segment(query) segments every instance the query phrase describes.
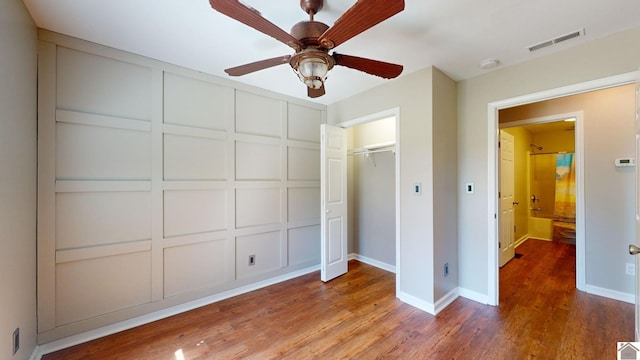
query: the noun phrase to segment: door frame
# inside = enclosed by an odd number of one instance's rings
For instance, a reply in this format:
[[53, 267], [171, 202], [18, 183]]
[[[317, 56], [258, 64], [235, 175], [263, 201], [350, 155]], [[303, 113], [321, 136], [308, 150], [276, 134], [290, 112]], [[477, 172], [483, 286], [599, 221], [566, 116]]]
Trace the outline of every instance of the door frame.
[[400, 250], [401, 246], [401, 235], [400, 222], [401, 216], [400, 183], [400, 156], [401, 152], [400, 131], [400, 107], [395, 107], [367, 115], [342, 122], [335, 125], [344, 129], [391, 117], [395, 117], [395, 201], [395, 234], [396, 262], [395, 266], [396, 282], [396, 297], [400, 297], [401, 271], [401, 254]]
[[[497, 159], [497, 142], [499, 129], [498, 118], [498, 111], [505, 108], [538, 102], [598, 90], [635, 83], [638, 77], [638, 71], [631, 72], [594, 80], [538, 92], [488, 103], [487, 108], [487, 174], [488, 178], [487, 195], [488, 210], [487, 215], [488, 228], [487, 232], [488, 248], [488, 262], [487, 275], [488, 293], [487, 304], [495, 306], [499, 305], [498, 236], [498, 222], [497, 218], [498, 204], [497, 196], [498, 192], [497, 183], [498, 176]], [[584, 290], [586, 286], [585, 267], [585, 245], [576, 253], [576, 285], [579, 290]], [[579, 138], [576, 133], [576, 140], [582, 141], [582, 134]]]

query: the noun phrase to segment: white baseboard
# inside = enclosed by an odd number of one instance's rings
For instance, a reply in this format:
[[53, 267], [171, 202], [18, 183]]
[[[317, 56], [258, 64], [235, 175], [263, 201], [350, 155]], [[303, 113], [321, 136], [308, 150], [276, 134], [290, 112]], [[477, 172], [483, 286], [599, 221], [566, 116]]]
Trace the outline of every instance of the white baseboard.
[[459, 297], [459, 291], [457, 287], [438, 300], [436, 301], [434, 309], [434, 314], [438, 314]]
[[395, 273], [397, 268], [393, 265], [392, 265], [373, 259], [354, 253], [352, 253], [348, 255], [348, 259], [351, 260], [356, 260], [361, 262], [381, 269], [390, 272]]
[[36, 346], [33, 351], [30, 357], [29, 356], [29, 360], [40, 360], [44, 354], [42, 351], [42, 350], [41, 346]]
[[635, 304], [635, 294], [626, 293], [614, 290], [599, 287], [591, 285], [585, 285], [585, 291], [587, 293], [604, 297], [633, 304]]
[[470, 300], [483, 304], [489, 304], [488, 297], [486, 294], [482, 294], [465, 288], [459, 287], [458, 290], [459, 296], [463, 297]]
[[292, 272], [227, 291], [171, 307], [148, 314], [113, 324], [68, 337], [39, 345], [34, 352], [40, 354], [36, 357], [32, 356], [32, 360], [37, 360], [46, 354], [123, 331], [188, 311], [246, 293], [285, 281], [319, 270], [321, 266], [318, 265]]
[[410, 305], [428, 313], [432, 315], [436, 315], [435, 310], [435, 305], [433, 304], [405, 293], [400, 291], [398, 298], [402, 301]]
[[530, 238], [528, 234], [523, 236], [522, 237], [514, 242], [514, 248], [516, 248], [522, 244], [523, 243]]

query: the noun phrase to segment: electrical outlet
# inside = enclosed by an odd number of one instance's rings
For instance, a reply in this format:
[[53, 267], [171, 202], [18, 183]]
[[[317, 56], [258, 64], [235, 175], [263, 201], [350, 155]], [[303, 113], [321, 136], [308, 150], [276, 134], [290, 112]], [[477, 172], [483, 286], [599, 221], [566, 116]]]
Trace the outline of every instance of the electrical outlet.
[[255, 255], [249, 255], [249, 259], [248, 263], [250, 267], [251, 266], [255, 265]]
[[13, 355], [14, 355], [18, 352], [20, 345], [20, 334], [19, 328], [18, 329], [17, 327], [13, 333]]
[[631, 263], [626, 263], [626, 274], [631, 276], [635, 276], [635, 264]]
[[447, 277], [449, 273], [449, 267], [448, 263], [445, 263], [444, 266], [444, 276]]

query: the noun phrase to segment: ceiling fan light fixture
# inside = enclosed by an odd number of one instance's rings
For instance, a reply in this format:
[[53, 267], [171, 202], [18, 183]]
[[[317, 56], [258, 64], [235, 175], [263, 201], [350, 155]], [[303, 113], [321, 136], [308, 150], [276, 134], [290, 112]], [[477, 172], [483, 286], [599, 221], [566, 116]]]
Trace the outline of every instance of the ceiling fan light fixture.
[[290, 63], [295, 72], [303, 83], [308, 87], [312, 89], [320, 89], [323, 85], [329, 70], [333, 67], [334, 63], [333, 58], [326, 53], [321, 51], [315, 51], [311, 50], [294, 55]]
[[327, 74], [328, 70], [328, 65], [324, 61], [324, 59], [313, 57], [307, 57], [309, 58], [304, 58], [299, 62], [298, 67], [296, 72], [298, 76], [303, 83], [309, 87], [313, 89], [319, 89], [323, 84]]

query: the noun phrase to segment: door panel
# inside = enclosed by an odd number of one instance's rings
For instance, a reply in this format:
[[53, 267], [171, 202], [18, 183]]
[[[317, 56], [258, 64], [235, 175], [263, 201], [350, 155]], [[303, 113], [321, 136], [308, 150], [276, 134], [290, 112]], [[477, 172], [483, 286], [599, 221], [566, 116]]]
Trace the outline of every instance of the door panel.
[[500, 260], [500, 268], [515, 256], [514, 240], [514, 190], [515, 186], [514, 181], [514, 137], [502, 130], [500, 132], [500, 147], [499, 151], [500, 157], [500, 163], [499, 167], [500, 177], [500, 187], [499, 192], [500, 196], [499, 205], [500, 220], [499, 233], [500, 244], [499, 248]]
[[347, 153], [346, 130], [338, 127], [322, 124], [321, 129], [321, 248], [321, 280], [326, 282], [347, 272], [347, 173], [346, 169], [347, 159]]

